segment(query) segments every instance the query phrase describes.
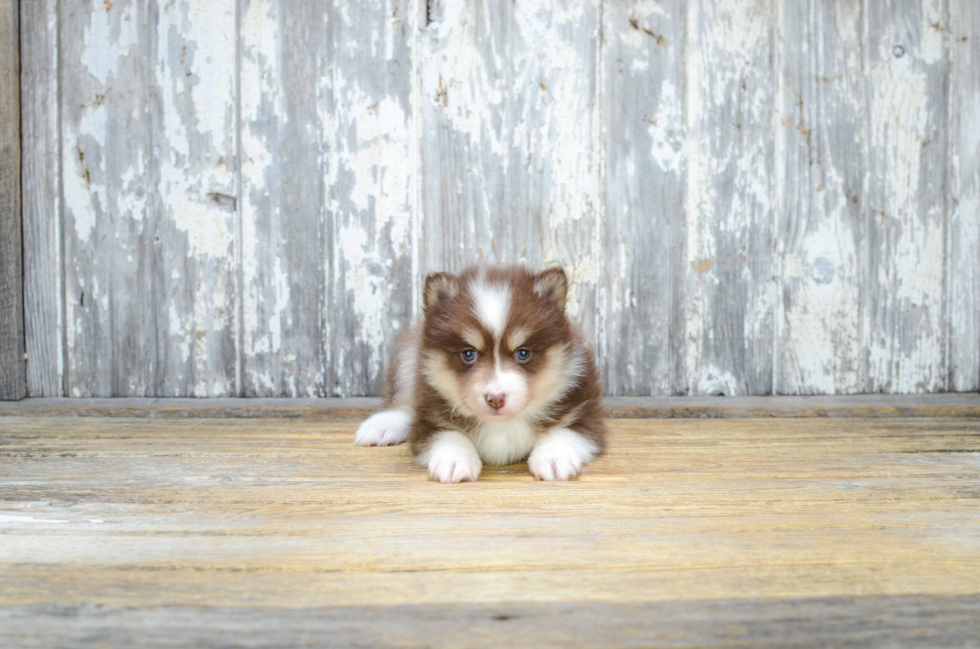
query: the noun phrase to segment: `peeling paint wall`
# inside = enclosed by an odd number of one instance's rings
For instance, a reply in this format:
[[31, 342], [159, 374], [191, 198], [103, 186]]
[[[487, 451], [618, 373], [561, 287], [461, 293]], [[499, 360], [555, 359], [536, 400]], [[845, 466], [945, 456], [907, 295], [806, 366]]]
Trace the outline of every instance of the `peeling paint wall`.
[[568, 310], [595, 348], [609, 394], [817, 394], [980, 390], [980, 11], [973, 0], [797, 1], [779, 0], [366, 0], [362, 2], [307, 0], [22, 0], [25, 277], [29, 390], [35, 396], [348, 396], [377, 394], [393, 342], [419, 312], [420, 285], [429, 270], [459, 270], [474, 260], [564, 265], [573, 280]]

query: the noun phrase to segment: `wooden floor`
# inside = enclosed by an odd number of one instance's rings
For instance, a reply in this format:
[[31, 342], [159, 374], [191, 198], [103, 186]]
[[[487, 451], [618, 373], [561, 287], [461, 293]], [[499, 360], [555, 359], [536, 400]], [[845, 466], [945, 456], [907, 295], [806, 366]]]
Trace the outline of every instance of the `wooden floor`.
[[438, 485], [410, 461], [406, 448], [361, 448], [351, 445], [356, 421], [184, 419], [6, 416], [0, 427], [0, 646], [192, 646], [318, 644], [341, 646], [980, 646], [980, 418], [619, 419], [611, 421], [610, 450], [570, 483], [535, 483], [523, 465], [485, 469], [479, 483]]

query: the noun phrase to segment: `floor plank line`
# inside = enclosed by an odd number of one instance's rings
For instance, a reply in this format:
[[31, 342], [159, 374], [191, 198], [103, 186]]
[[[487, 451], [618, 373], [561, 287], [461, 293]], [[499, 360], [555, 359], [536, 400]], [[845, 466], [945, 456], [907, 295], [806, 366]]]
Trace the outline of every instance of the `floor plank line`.
[[[785, 396], [733, 397], [606, 397], [608, 416], [616, 419], [718, 418], [811, 418], [980, 417], [980, 393], [943, 393], [912, 395]], [[16, 402], [0, 402], [0, 416], [71, 416], [216, 419], [270, 418], [326, 420], [331, 419], [362, 419], [383, 406], [381, 398], [344, 398], [335, 398], [224, 398], [204, 399], [182, 398], [32, 398]]]

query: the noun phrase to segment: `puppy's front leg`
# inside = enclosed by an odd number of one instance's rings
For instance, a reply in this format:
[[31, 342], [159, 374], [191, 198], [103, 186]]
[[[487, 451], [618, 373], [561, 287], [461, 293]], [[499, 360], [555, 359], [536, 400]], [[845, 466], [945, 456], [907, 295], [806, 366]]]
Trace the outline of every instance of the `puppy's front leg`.
[[474, 445], [464, 434], [456, 431], [442, 431], [434, 435], [428, 448], [417, 456], [418, 463], [427, 466], [430, 475], [435, 479], [443, 483], [458, 483], [464, 481], [476, 481], [482, 469], [482, 462]]
[[578, 475], [583, 464], [595, 458], [599, 450], [596, 444], [581, 434], [568, 428], [555, 428], [538, 439], [528, 459], [529, 469], [537, 479], [550, 481], [565, 480]]

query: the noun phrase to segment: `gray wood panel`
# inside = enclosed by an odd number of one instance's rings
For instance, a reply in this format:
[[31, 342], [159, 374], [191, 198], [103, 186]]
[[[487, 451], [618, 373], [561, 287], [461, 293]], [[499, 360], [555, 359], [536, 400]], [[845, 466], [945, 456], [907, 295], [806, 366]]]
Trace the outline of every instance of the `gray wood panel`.
[[693, 0], [687, 3], [685, 89], [687, 177], [685, 186], [686, 250], [684, 263], [675, 269], [686, 279], [684, 300], [686, 384], [683, 391], [693, 394], [768, 394], [772, 390], [775, 304], [777, 296], [777, 266], [774, 253], [775, 171], [773, 128], [775, 123], [776, 89], [774, 66], [776, 17], [768, 0], [733, 3], [716, 0]]
[[379, 391], [385, 358], [397, 335], [410, 322], [415, 291], [416, 176], [413, 43], [416, 36], [416, 6], [405, 0], [330, 5], [319, 2], [248, 2], [242, 22], [242, 276], [243, 288], [242, 347], [243, 393], [252, 396], [374, 395]]
[[263, 0], [242, 3], [241, 42], [241, 257], [242, 307], [241, 390], [245, 396], [323, 396], [326, 384], [322, 344], [325, 336], [325, 288], [327, 280], [325, 256], [330, 253], [326, 235], [326, 182], [329, 143], [324, 137], [324, 125], [332, 119], [331, 72], [328, 63], [328, 6], [316, 1]]
[[949, 0], [949, 14], [950, 92], [948, 138], [949, 147], [948, 192], [947, 208], [949, 239], [947, 252], [948, 276], [948, 389], [956, 391], [972, 391], [980, 389], [980, 5], [974, 0]]
[[869, 376], [864, 389], [871, 392], [916, 392], [941, 390], [946, 387], [945, 346], [947, 327], [945, 308], [945, 205], [947, 84], [943, 24], [946, 6], [943, 0], [887, 0], [866, 3], [865, 25], [867, 42], [864, 80], [868, 96], [868, 155], [865, 215], [867, 227], [863, 243], [866, 251], [862, 313]]
[[149, 120], [151, 62], [146, 34], [152, 29], [147, 2], [106, 6], [100, 2], [60, 3], [59, 10], [61, 90], [61, 171], [63, 182], [66, 357], [66, 394], [72, 396], [148, 395], [157, 344], [147, 306], [153, 302], [152, 277], [154, 205], [148, 204], [153, 191], [152, 168], [154, 163]]
[[685, 268], [687, 243], [685, 214], [686, 130], [684, 103], [685, 2], [678, 0], [663, 3], [609, 2], [603, 10], [603, 41], [601, 70], [604, 173], [603, 255], [600, 270], [597, 346], [603, 381], [608, 394], [673, 394], [686, 391], [686, 323], [684, 317]]
[[25, 296], [28, 389], [34, 396], [352, 396], [377, 394], [392, 342], [418, 313], [424, 273], [483, 260], [563, 265], [574, 280], [569, 311], [595, 349], [610, 395], [906, 393], [980, 389], [980, 16], [968, 0], [886, 0], [882, 2], [667, 0], [546, 1], [372, 0], [368, 2], [151, 0], [22, 1]]
[[21, 144], [19, 32], [19, 10], [17, 0], [0, 0], [0, 400], [20, 399], [26, 396], [26, 372], [25, 363], [23, 281], [21, 197]]
[[780, 261], [781, 298], [777, 306], [778, 338], [774, 392], [792, 394], [836, 394], [863, 392], [867, 379], [862, 339], [862, 267], [867, 261], [863, 244], [867, 126], [863, 63], [864, 40], [862, 4], [812, 1], [786, 3], [780, 17], [782, 51], [780, 59], [780, 111], [777, 135], [783, 143], [782, 195], [777, 242]]
[[423, 241], [422, 272], [445, 269], [456, 271], [479, 260], [529, 264], [538, 268], [551, 263], [564, 265], [572, 281], [568, 310], [589, 340], [593, 340], [597, 315], [595, 297], [603, 262], [602, 235], [599, 229], [599, 171], [596, 67], [600, 8], [594, 3], [492, 0], [476, 2], [432, 2], [421, 42], [421, 122]]
[[327, 375], [326, 394], [333, 396], [378, 395], [388, 356], [397, 336], [409, 326], [419, 288], [416, 271], [420, 246], [419, 229], [422, 214], [418, 208], [418, 126], [417, 87], [419, 4], [411, 0], [373, 0], [354, 3], [337, 0], [331, 9], [329, 64], [333, 72], [332, 105], [334, 112], [323, 133], [330, 150], [328, 174], [328, 229], [325, 240], [330, 252], [323, 261], [329, 264], [324, 317], [327, 324], [322, 342]]
[[64, 388], [64, 348], [61, 196], [59, 155], [58, 46], [57, 0], [37, 0], [21, 3], [21, 82], [23, 186], [24, 294], [26, 316], [27, 382], [31, 396], [62, 396]]
[[222, 396], [235, 392], [234, 306], [235, 158], [235, 10], [202, 0], [162, 3], [146, 0], [132, 3], [61, 3], [62, 135], [62, 167], [65, 201], [67, 392], [70, 396], [149, 395], [172, 396]]
[[146, 393], [158, 396], [224, 396], [236, 394], [236, 309], [237, 268], [236, 247], [238, 177], [237, 158], [236, 3], [209, 0], [149, 1], [148, 54], [153, 65], [147, 109], [151, 127], [152, 161], [147, 210], [153, 230], [144, 230], [144, 242], [152, 256], [148, 276], [152, 302], [140, 306], [144, 319], [148, 350], [153, 348], [148, 336], [155, 335], [155, 353]]

